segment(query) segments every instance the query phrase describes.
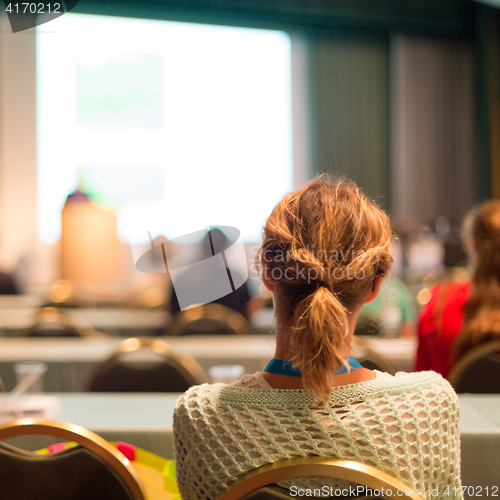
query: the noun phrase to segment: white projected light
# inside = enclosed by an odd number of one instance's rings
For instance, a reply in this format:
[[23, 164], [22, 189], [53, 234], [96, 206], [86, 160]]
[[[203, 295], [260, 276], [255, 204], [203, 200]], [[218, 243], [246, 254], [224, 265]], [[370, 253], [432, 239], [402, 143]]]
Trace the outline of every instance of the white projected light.
[[38, 28], [37, 43], [38, 233], [43, 242], [52, 243], [59, 239], [61, 211], [67, 195], [79, 186], [99, 202], [117, 208], [120, 237], [125, 241], [147, 242], [147, 231], [172, 238], [208, 226], [225, 225], [238, 227], [245, 241], [258, 241], [263, 222], [281, 196], [292, 189], [291, 47], [288, 35], [275, 31], [73, 14], [66, 14], [50, 23], [50, 30], [44, 25]]

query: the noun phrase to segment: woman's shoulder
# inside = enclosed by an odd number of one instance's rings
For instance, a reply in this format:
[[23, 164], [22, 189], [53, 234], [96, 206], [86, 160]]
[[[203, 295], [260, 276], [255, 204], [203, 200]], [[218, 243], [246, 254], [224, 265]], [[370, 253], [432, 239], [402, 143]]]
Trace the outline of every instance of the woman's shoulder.
[[[182, 406], [193, 408], [201, 406], [207, 408], [239, 405], [243, 407], [250, 405], [277, 406], [301, 405], [314, 406], [315, 398], [308, 392], [302, 389], [281, 389], [263, 388], [257, 383], [258, 379], [255, 374], [246, 376], [236, 385], [216, 384], [205, 384], [192, 387], [178, 399], [176, 409]], [[379, 397], [403, 395], [437, 399], [445, 397], [456, 398], [456, 394], [447, 380], [437, 373], [432, 371], [410, 373], [400, 372], [394, 375], [378, 372], [376, 378], [372, 380], [358, 383], [335, 387], [329, 401], [335, 404], [350, 404], [350, 401], [374, 397]]]
[[409, 372], [399, 372], [394, 375], [383, 374], [387, 376], [380, 380], [385, 382], [387, 387], [393, 387], [400, 388], [403, 390], [420, 390], [424, 387], [434, 388], [438, 388], [454, 394], [455, 393], [449, 382], [440, 374], [434, 371], [428, 370], [429, 371]]
[[370, 381], [366, 382], [338, 387], [332, 394], [333, 399], [339, 394], [346, 396], [362, 395], [364, 398], [371, 396], [393, 396], [396, 394], [411, 394], [414, 400], [414, 394], [419, 395], [427, 395], [429, 398], [431, 394], [437, 397], [442, 397], [446, 395], [456, 397], [455, 393], [448, 381], [439, 374], [433, 371], [423, 371], [421, 372], [398, 372], [394, 375], [383, 372], [376, 372], [376, 378]]
[[413, 372], [405, 372], [401, 371], [396, 373], [393, 375], [386, 372], [374, 371], [378, 374], [376, 380], [383, 382], [391, 382], [396, 385], [409, 383], [417, 386], [421, 384], [436, 383], [443, 383], [441, 382], [449, 383], [438, 373], [432, 370]]
[[401, 392], [410, 391], [420, 391], [425, 388], [432, 390], [438, 390], [442, 393], [447, 393], [456, 396], [455, 392], [449, 382], [441, 375], [433, 371], [422, 371], [418, 372], [397, 372], [394, 376], [384, 372], [376, 379], [381, 385], [383, 389], [391, 389], [400, 390]]

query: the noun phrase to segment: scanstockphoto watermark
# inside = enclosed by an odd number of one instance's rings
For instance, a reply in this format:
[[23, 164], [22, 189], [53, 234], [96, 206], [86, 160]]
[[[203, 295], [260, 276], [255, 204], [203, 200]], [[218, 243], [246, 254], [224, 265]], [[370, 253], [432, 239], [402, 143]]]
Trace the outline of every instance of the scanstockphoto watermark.
[[317, 269], [315, 268], [306, 267], [302, 264], [296, 263], [295, 265], [284, 269], [275, 267], [270, 270], [270, 276], [275, 281], [279, 281], [283, 280], [290, 281], [298, 281], [310, 284], [316, 282], [330, 282], [334, 281], [338, 282], [345, 281], [362, 280], [366, 277], [366, 272], [364, 268], [347, 266], [348, 267], [338, 267]]
[[[378, 250], [348, 249], [316, 250], [307, 246], [295, 251], [275, 250], [267, 249], [261, 252], [259, 247], [255, 246], [250, 250], [254, 257], [251, 271], [258, 273], [261, 266], [269, 266], [272, 279], [276, 281], [284, 280], [291, 281], [300, 281], [309, 283], [320, 281], [330, 282], [334, 281], [338, 282], [342, 281], [363, 280], [366, 276], [366, 269], [371, 266], [376, 266], [379, 259]], [[311, 266], [311, 262], [316, 263]]]
[[[414, 489], [408, 488], [404, 490], [400, 489], [382, 487], [378, 489], [372, 489], [368, 487], [360, 485], [341, 488], [337, 488], [325, 485], [320, 488], [299, 488], [293, 485], [290, 489], [290, 496], [295, 497], [318, 497], [322, 498], [333, 497], [351, 497], [370, 496], [388, 498], [394, 495], [404, 497], [410, 495], [423, 497], [423, 489]], [[428, 495], [434, 497], [438, 496], [438, 488], [428, 490]]]
[[318, 261], [333, 264], [344, 264], [358, 262], [364, 262], [378, 260], [378, 252], [376, 249], [372, 250], [356, 249], [351, 248], [345, 249], [318, 250], [313, 247], [306, 246], [294, 251], [290, 250], [274, 249], [267, 249], [262, 252], [262, 262], [269, 263], [273, 262], [277, 263], [281, 262], [300, 261], [304, 259], [314, 259]]

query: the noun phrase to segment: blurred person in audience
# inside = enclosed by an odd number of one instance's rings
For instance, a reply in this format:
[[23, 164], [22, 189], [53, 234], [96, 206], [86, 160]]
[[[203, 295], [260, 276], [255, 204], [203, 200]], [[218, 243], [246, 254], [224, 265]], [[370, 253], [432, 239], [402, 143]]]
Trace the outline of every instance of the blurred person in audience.
[[418, 326], [418, 347], [416, 361], [416, 370], [433, 370], [447, 377], [452, 364], [472, 348], [484, 342], [500, 337], [500, 200], [491, 200], [475, 207], [465, 216], [462, 226], [462, 243], [469, 259], [471, 280], [463, 280], [464, 272], [455, 272], [445, 281], [434, 286], [431, 290], [431, 298], [421, 311]]
[[[395, 275], [391, 273], [382, 283], [380, 292], [374, 300], [369, 303], [363, 305], [360, 311], [356, 334], [379, 334], [386, 337], [413, 337], [415, 333], [415, 325], [417, 314], [413, 298], [406, 284], [399, 278]], [[373, 333], [369, 329], [373, 327]]]
[[[175, 457], [180, 494], [184, 500], [216, 500], [234, 480], [250, 470], [281, 459], [313, 455], [358, 460], [383, 470], [414, 488], [443, 490], [449, 486], [453, 498], [461, 498], [460, 475], [458, 399], [448, 382], [434, 372], [392, 375], [363, 368], [352, 355], [351, 343], [360, 307], [375, 298], [391, 265], [391, 233], [388, 216], [376, 205], [366, 198], [355, 184], [323, 176], [312, 181], [299, 191], [288, 194], [277, 205], [267, 220], [260, 253], [263, 283], [273, 292], [276, 316], [276, 352], [264, 371], [248, 375], [231, 385], [221, 384], [194, 386], [178, 399], [174, 415]], [[351, 484], [328, 478], [301, 478], [280, 482], [280, 486], [318, 488], [324, 486], [343, 487]], [[440, 430], [436, 435], [433, 426]]]
[[17, 285], [12, 275], [5, 273], [0, 271], [0, 294], [7, 295], [11, 295], [18, 294], [19, 292]]
[[[230, 293], [211, 302], [211, 303], [223, 305], [241, 314], [248, 319], [253, 311], [250, 294], [246, 283], [245, 283]], [[207, 232], [200, 244], [199, 251], [199, 260], [209, 258], [225, 249], [230, 243], [226, 235], [219, 228], [214, 228]], [[213, 281], [214, 279], [218, 279], [220, 269], [214, 266], [210, 275], [200, 276], [199, 271], [191, 268], [187, 270], [179, 279], [188, 284], [194, 288], [200, 286], [200, 283]], [[170, 294], [170, 312], [174, 314], [180, 311], [179, 301], [173, 287]], [[231, 270], [231, 276], [237, 271]], [[225, 271], [229, 271], [227, 267]]]
[[[407, 285], [401, 278], [403, 259], [401, 242], [399, 238], [393, 237], [391, 241], [393, 262], [390, 272], [383, 281], [378, 295], [374, 300], [363, 305], [360, 311], [354, 335], [370, 335], [381, 336], [386, 338], [411, 337], [415, 336], [417, 314], [415, 302]], [[399, 229], [394, 230], [399, 233]]]
[[175, 256], [175, 245], [163, 235], [160, 234], [150, 241], [151, 248], [140, 257], [139, 269], [145, 269], [147, 272], [134, 273], [133, 278], [134, 278], [130, 304], [143, 307], [154, 308], [158, 307], [163, 308], [168, 307], [170, 302], [172, 286], [170, 275], [165, 268], [162, 246], [165, 251], [167, 262]]
[[18, 285], [18, 281], [15, 279], [14, 274], [3, 272], [0, 268], [0, 295], [15, 295], [21, 293]]

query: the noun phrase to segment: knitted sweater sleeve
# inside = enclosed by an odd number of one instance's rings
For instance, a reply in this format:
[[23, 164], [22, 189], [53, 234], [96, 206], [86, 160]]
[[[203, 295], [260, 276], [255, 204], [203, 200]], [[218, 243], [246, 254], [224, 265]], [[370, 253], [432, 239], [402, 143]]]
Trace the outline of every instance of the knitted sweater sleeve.
[[[250, 470], [281, 459], [304, 456], [325, 456], [360, 461], [384, 471], [411, 487], [421, 490], [420, 495], [427, 500], [462, 500], [460, 477], [460, 443], [458, 398], [446, 380], [432, 372], [422, 372], [396, 377], [386, 376], [375, 380], [335, 388], [326, 407], [317, 406], [313, 398], [303, 390], [258, 389], [230, 387], [222, 384], [195, 386], [179, 398], [174, 415], [174, 450], [179, 488], [183, 500], [216, 500], [231, 483]], [[322, 487], [322, 478], [306, 481], [301, 483], [309, 487]]]

